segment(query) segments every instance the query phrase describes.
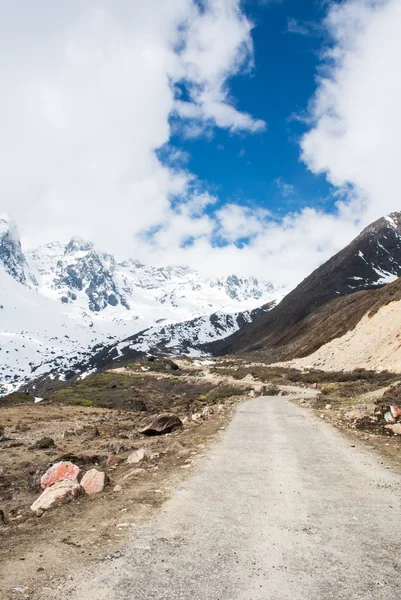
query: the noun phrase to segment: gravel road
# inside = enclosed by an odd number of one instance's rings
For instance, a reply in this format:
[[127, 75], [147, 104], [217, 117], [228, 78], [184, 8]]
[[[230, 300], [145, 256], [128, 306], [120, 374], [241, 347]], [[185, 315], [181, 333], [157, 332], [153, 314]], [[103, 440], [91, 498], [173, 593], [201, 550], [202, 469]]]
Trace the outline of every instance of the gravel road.
[[180, 486], [158, 516], [134, 530], [121, 556], [99, 563], [92, 571], [76, 575], [59, 597], [70, 600], [323, 600], [330, 599], [399, 600], [401, 596], [401, 561], [400, 476], [382, 465], [378, 457], [359, 447], [353, 447], [351, 441], [307, 411], [278, 396], [252, 399], [239, 407], [233, 420], [191, 477]]

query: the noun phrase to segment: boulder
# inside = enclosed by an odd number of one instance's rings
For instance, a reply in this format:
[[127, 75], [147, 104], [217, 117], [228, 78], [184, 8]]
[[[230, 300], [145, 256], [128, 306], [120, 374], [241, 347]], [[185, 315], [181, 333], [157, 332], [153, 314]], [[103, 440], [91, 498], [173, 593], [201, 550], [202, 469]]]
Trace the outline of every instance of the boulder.
[[91, 469], [84, 475], [81, 481], [81, 485], [85, 492], [89, 495], [97, 493], [102, 492], [107, 482], [107, 477], [105, 472], [98, 471], [97, 469]]
[[164, 413], [156, 416], [152, 419], [144, 426], [139, 429], [139, 433], [150, 436], [160, 435], [173, 432], [182, 426], [182, 422], [178, 416], [172, 413]]
[[80, 468], [72, 463], [68, 461], [63, 461], [56, 463], [48, 469], [41, 479], [41, 484], [42, 490], [58, 482], [66, 480], [71, 480], [77, 482], [78, 477], [80, 473]]
[[68, 479], [67, 480], [59, 481], [50, 486], [45, 489], [36, 501], [32, 504], [30, 508], [36, 515], [40, 516], [45, 511], [55, 506], [69, 501], [79, 495], [85, 493], [82, 487], [76, 480]]
[[134, 464], [142, 462], [144, 460], [151, 460], [159, 456], [159, 454], [153, 452], [149, 449], [145, 448], [140, 448], [134, 452], [129, 455], [126, 462], [129, 464]]

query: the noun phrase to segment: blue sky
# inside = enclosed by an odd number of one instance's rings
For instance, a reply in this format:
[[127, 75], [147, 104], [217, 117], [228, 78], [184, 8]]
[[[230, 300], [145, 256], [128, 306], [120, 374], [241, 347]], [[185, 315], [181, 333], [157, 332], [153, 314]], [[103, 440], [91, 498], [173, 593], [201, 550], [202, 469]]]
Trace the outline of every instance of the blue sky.
[[[308, 127], [295, 117], [305, 115], [308, 103], [316, 89], [316, 77], [322, 45], [325, 40], [323, 31], [318, 29], [325, 11], [320, 2], [312, 0], [287, 0], [265, 4], [254, 0], [249, 0], [244, 6], [246, 13], [255, 26], [252, 33], [254, 45], [254, 67], [250, 74], [245, 73], [229, 79], [230, 90], [238, 109], [249, 113], [267, 123], [267, 130], [253, 135], [233, 133], [215, 128], [212, 135], [204, 135], [199, 138], [186, 140], [179, 136], [172, 137], [171, 142], [186, 151], [189, 156], [188, 166], [219, 198], [218, 206], [228, 202], [261, 206], [279, 215], [311, 205], [328, 209], [333, 205], [332, 190], [325, 177], [312, 174], [300, 159], [300, 137]], [[311, 33], [305, 35], [289, 31], [288, 25], [295, 21], [301, 30], [307, 26]]]

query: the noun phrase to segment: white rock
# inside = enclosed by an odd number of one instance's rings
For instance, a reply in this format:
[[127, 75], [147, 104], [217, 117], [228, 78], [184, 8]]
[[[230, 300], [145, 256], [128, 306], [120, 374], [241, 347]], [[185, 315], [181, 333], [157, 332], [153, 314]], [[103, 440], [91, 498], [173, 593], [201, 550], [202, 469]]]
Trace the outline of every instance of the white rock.
[[156, 458], [160, 455], [159, 454], [153, 452], [147, 448], [140, 448], [128, 456], [127, 461], [125, 461], [129, 464], [134, 464], [139, 463], [146, 459], [147, 459], [151, 460]]
[[30, 508], [36, 515], [40, 516], [45, 511], [55, 506], [69, 501], [73, 498], [84, 493], [84, 490], [80, 484], [72, 480], [62, 480], [46, 488], [36, 501], [32, 504]]

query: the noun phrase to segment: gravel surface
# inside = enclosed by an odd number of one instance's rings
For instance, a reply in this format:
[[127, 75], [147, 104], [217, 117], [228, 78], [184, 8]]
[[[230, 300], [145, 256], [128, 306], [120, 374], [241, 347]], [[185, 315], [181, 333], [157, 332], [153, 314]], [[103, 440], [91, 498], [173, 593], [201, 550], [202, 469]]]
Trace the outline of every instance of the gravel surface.
[[400, 476], [380, 464], [380, 459], [361, 448], [357, 448], [337, 431], [308, 412], [279, 397], [253, 399], [239, 406], [234, 419], [193, 475], [177, 490], [158, 516], [133, 530], [120, 554], [106, 558], [89, 571], [72, 575], [72, 580], [56, 596], [65, 600], [153, 600], [320, 600], [333, 599], [400, 600], [401, 564]]

